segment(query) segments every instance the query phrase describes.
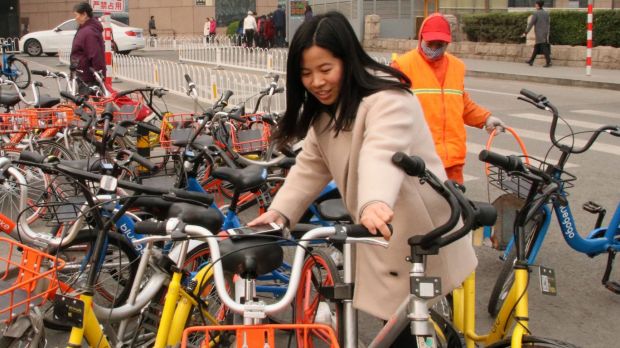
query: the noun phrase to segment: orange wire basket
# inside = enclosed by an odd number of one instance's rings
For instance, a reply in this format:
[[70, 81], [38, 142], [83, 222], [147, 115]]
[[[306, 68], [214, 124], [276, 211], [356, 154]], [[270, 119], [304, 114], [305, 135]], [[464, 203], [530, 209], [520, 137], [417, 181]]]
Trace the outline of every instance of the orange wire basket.
[[0, 134], [4, 135], [9, 134], [20, 133], [27, 132], [27, 130], [32, 121], [30, 114], [1, 113], [0, 113]]
[[18, 113], [30, 115], [30, 123], [27, 130], [42, 130], [52, 128], [63, 128], [71, 126], [78, 126], [81, 121], [74, 113], [73, 109], [69, 107], [60, 107], [56, 108], [35, 108], [18, 110]]
[[56, 276], [56, 272], [64, 267], [64, 261], [36, 249], [26, 246], [11, 239], [0, 237], [0, 244], [4, 250], [0, 255], [0, 320], [7, 323], [23, 313], [28, 313], [31, 306], [39, 306], [45, 303], [48, 298], [55, 293], [59, 286]]
[[268, 148], [271, 135], [271, 130], [270, 125], [262, 120], [261, 114], [250, 114], [241, 116], [246, 119], [246, 122], [241, 124], [241, 127], [231, 129], [231, 134], [232, 144], [235, 151], [241, 154], [255, 153], [264, 151]]
[[160, 146], [169, 152], [178, 152], [181, 148], [174, 145], [175, 141], [188, 140], [198, 127], [198, 123], [195, 120], [193, 114], [185, 113], [179, 114], [170, 114], [164, 115], [160, 132]]
[[[192, 347], [197, 347], [204, 348], [209, 347], [211, 342], [216, 342], [222, 339], [223, 334], [228, 333], [236, 337], [236, 348], [262, 348], [266, 347], [275, 348], [279, 346], [287, 346], [287, 339], [283, 339], [282, 345], [277, 345], [278, 341], [276, 338], [278, 331], [289, 331], [294, 330], [297, 335], [303, 339], [303, 341], [298, 348], [308, 347], [312, 347], [311, 338], [318, 333], [328, 340], [323, 341], [322, 347], [337, 348], [339, 347], [337, 338], [333, 330], [330, 326], [321, 324], [273, 324], [271, 325], [233, 325], [211, 326], [202, 326], [190, 327], [184, 330], [181, 347], [187, 348], [190, 340], [196, 336], [203, 335], [199, 342], [192, 342]], [[287, 338], [290, 332], [283, 332], [282, 337]]]
[[119, 109], [113, 113], [113, 121], [116, 122], [141, 120], [146, 116], [145, 113], [150, 115], [150, 111], [143, 102], [143, 96], [139, 93], [132, 93], [121, 97], [99, 98], [95, 97], [90, 100], [90, 103], [95, 107], [97, 114], [101, 114], [105, 109], [106, 104], [113, 102]]

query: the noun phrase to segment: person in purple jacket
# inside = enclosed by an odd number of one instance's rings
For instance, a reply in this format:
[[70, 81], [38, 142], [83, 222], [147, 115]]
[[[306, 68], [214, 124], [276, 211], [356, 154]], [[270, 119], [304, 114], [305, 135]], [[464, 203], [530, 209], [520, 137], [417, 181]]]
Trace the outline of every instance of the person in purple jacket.
[[93, 18], [93, 10], [90, 4], [86, 2], [82, 2], [75, 5], [73, 9], [76, 22], [80, 25], [74, 37], [70, 57], [71, 66], [77, 68], [77, 75], [80, 81], [79, 94], [89, 94], [89, 87], [95, 85], [97, 82], [90, 68], [101, 72], [104, 77], [106, 73], [105, 50], [103, 35], [103, 28], [101, 23], [95, 18]]

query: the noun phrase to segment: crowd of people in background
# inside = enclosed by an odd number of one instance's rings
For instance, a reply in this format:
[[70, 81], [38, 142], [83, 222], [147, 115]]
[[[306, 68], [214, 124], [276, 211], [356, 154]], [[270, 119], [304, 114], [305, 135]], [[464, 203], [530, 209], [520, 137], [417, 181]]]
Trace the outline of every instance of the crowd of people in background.
[[236, 32], [239, 36], [238, 44], [247, 47], [254, 47], [265, 48], [282, 47], [286, 47], [285, 36], [285, 12], [280, 4], [274, 12], [268, 14], [258, 16], [254, 11], [249, 10], [246, 17], [239, 21], [239, 26]]

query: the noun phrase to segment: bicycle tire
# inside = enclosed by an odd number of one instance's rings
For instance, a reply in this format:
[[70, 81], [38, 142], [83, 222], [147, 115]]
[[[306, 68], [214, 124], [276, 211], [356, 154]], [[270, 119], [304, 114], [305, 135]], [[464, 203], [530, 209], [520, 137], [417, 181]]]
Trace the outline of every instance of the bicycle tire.
[[[312, 254], [308, 256], [304, 262], [302, 269], [302, 274], [294, 304], [294, 316], [296, 324], [305, 324], [314, 323], [320, 303], [326, 303], [329, 307], [331, 325], [335, 332], [336, 336], [344, 331], [342, 318], [343, 308], [343, 304], [338, 301], [329, 301], [318, 292], [319, 286], [333, 286], [343, 282], [335, 262], [327, 251], [322, 247], [313, 248]], [[296, 332], [296, 341], [298, 347], [312, 348], [316, 346], [321, 346], [322, 342], [330, 343], [326, 337], [322, 337], [321, 332], [310, 331], [308, 333], [309, 341], [304, 341], [302, 333]], [[317, 283], [320, 276], [320, 284]], [[317, 266], [323, 268], [318, 270]], [[310, 288], [314, 286], [314, 290]], [[328, 318], [321, 318], [324, 320]]]
[[465, 347], [464, 337], [461, 335], [449, 319], [444, 316], [434, 309], [432, 307], [429, 311], [430, 317], [434, 325], [436, 331], [436, 335], [438, 339], [438, 348], [456, 348]]
[[[522, 343], [522, 347], [528, 347], [551, 348], [580, 348], [577, 346], [569, 343], [554, 339], [527, 335], [523, 336]], [[506, 348], [511, 347], [511, 337], [508, 337], [500, 341], [487, 346], [487, 348]]]
[[[496, 280], [488, 301], [487, 310], [490, 315], [494, 317], [498, 314], [505, 301], [508, 293], [514, 282], [514, 269], [513, 267], [516, 260], [516, 247], [513, 247], [508, 256], [504, 261], [499, 274]], [[546, 214], [544, 210], [542, 210], [533, 215], [530, 221], [531, 225], [526, 225], [525, 232], [525, 254], [526, 258], [529, 258], [533, 244], [537, 240], [546, 217], [545, 216]]]
[[[103, 271], [101, 271], [98, 277], [98, 283], [94, 300], [98, 305], [109, 307], [112, 303], [116, 306], [123, 305], [128, 298], [131, 288], [132, 283], [136, 276], [139, 264], [138, 262], [140, 255], [129, 241], [121, 234], [114, 232], [108, 232], [108, 249], [102, 269], [108, 269], [111, 271], [105, 271], [114, 282], [109, 287], [105, 287], [102, 282], [108, 279], [101, 279]], [[52, 250], [50, 253], [62, 258], [66, 261], [65, 268], [59, 272], [58, 279], [68, 284], [76, 276], [75, 271], [71, 269], [79, 268], [81, 262], [84, 258], [83, 254], [88, 253], [94, 244], [96, 239], [96, 231], [90, 230], [79, 231], [76, 239], [62, 247]], [[89, 271], [88, 267], [80, 273], [87, 275]], [[74, 277], [71, 277], [63, 279], [64, 273]], [[119, 251], [122, 252], [120, 262], [118, 258]], [[71, 256], [68, 252], [77, 253]], [[109, 250], [116, 247], [118, 250]], [[107, 301], [103, 302], [102, 297]]]
[[[10, 62], [8, 64], [8, 69], [16, 72], [17, 75], [7, 75], [7, 77], [17, 85], [21, 89], [25, 89], [30, 85], [31, 81], [31, 73], [26, 63], [19, 58], [15, 58]], [[21, 77], [26, 77], [22, 80]]]
[[[40, 169], [35, 166], [30, 166], [23, 164], [14, 165], [26, 179], [26, 183], [28, 187], [28, 202], [26, 202], [26, 220], [29, 225], [38, 219], [45, 209], [37, 204], [46, 196], [49, 183], [49, 176]], [[0, 187], [0, 211], [12, 220], [17, 222], [19, 215], [23, 212], [19, 208], [20, 192], [20, 188], [15, 179], [11, 180], [12, 176], [9, 176], [5, 182]], [[11, 159], [19, 159], [21, 152], [10, 150], [4, 150], [3, 155]]]

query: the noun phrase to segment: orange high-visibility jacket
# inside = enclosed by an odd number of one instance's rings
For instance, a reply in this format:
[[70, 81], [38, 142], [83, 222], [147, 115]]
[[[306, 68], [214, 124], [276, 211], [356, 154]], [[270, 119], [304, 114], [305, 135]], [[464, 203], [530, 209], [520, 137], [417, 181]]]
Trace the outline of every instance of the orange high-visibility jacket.
[[432, 133], [437, 152], [442, 160], [445, 168], [464, 164], [466, 153], [466, 134], [465, 125], [481, 128], [491, 113], [471, 101], [464, 89], [465, 66], [461, 60], [446, 52], [444, 59], [448, 59], [448, 66], [443, 87], [439, 82], [433, 70], [417, 50], [412, 50], [407, 53], [398, 57], [395, 62], [398, 68], [411, 79], [411, 90], [418, 98], [422, 106], [425, 118]]

